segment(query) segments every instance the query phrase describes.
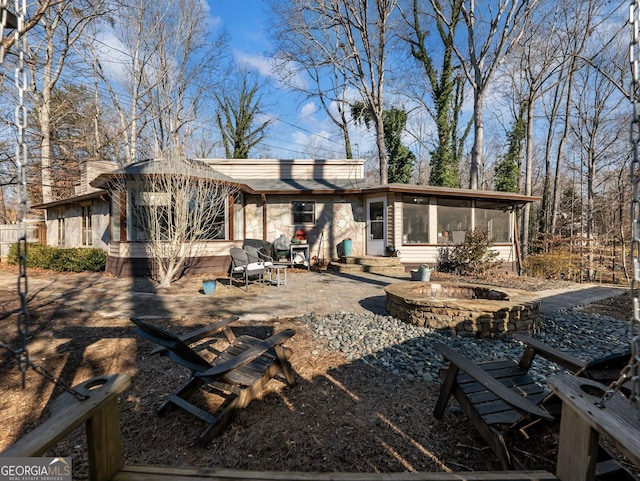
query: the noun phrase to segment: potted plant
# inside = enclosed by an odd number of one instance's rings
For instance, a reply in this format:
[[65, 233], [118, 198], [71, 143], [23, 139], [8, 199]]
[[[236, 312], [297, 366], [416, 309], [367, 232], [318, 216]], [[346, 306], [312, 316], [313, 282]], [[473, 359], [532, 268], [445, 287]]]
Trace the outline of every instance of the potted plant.
[[216, 280], [211, 279], [207, 279], [202, 281], [202, 285], [203, 291], [205, 295], [213, 295], [215, 291], [216, 287]]

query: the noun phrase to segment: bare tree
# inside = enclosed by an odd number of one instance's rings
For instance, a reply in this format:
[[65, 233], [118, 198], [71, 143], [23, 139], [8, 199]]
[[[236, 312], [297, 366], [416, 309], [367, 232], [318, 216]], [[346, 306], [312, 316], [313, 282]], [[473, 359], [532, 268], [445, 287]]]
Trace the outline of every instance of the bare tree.
[[603, 194], [597, 186], [606, 180], [605, 172], [616, 172], [618, 165], [623, 164], [627, 157], [627, 136], [628, 126], [625, 121], [626, 116], [620, 109], [626, 99], [618, 89], [616, 84], [610, 81], [609, 76], [621, 79], [624, 75], [623, 47], [619, 44], [618, 56], [613, 52], [603, 56], [602, 62], [592, 63], [579, 71], [576, 76], [576, 94], [573, 99], [576, 116], [570, 127], [575, 140], [575, 145], [585, 173], [587, 198], [586, 207], [586, 238], [588, 246], [589, 279], [593, 281], [593, 252], [592, 248], [596, 235], [596, 198]]
[[[474, 100], [474, 140], [471, 155], [469, 188], [478, 189], [480, 168], [482, 164], [484, 133], [484, 100], [492, 78], [504, 60], [520, 40], [537, 0], [500, 0], [492, 3], [492, 8], [476, 8], [478, 0], [465, 0], [460, 9], [466, 28], [466, 38], [460, 37], [461, 41], [466, 42], [466, 50], [455, 44], [453, 46], [473, 90]], [[443, 11], [436, 8], [436, 14], [450, 29], [452, 20], [447, 17]], [[456, 0], [447, 0], [454, 5]]]
[[[19, 36], [23, 35], [30, 30], [38, 25], [42, 18], [49, 9], [67, 1], [68, 0], [44, 0], [36, 3], [35, 8], [32, 12], [27, 12], [28, 17], [24, 19], [24, 22], [22, 26], [16, 25]], [[16, 39], [15, 33], [9, 30], [5, 32], [3, 29], [0, 41], [0, 63], [4, 58], [5, 53], [14, 45]], [[11, 12], [11, 15], [15, 16], [15, 12]], [[17, 24], [17, 18], [15, 20]]]
[[[225, 61], [225, 38], [221, 35], [209, 42], [205, 29], [206, 10], [200, 0], [164, 0], [153, 2], [141, 0], [122, 2], [118, 1], [118, 10], [95, 36], [114, 36], [121, 45], [107, 47], [101, 42], [88, 43], [87, 47], [91, 55], [88, 60], [107, 89], [119, 123], [119, 133], [126, 163], [131, 163], [139, 159], [152, 157], [186, 155], [190, 147], [190, 139], [197, 136], [197, 130], [209, 122], [198, 117], [198, 113], [205, 111], [204, 105], [213, 99], [210, 86], [214, 83], [213, 77]], [[109, 58], [119, 60], [116, 64], [107, 62]]]
[[67, 1], [53, 3], [40, 17], [40, 27], [44, 32], [37, 42], [31, 42], [28, 49], [29, 53], [27, 62], [30, 73], [30, 90], [34, 98], [33, 108], [38, 122], [40, 145], [42, 201], [49, 202], [53, 201], [52, 155], [51, 146], [52, 124], [51, 111], [52, 93], [69, 60], [71, 48], [81, 37], [88, 24], [102, 14], [102, 2]]
[[[549, 10], [547, 15], [534, 23], [532, 17], [527, 20], [528, 27], [518, 43], [514, 47], [509, 61], [505, 63], [511, 86], [509, 95], [516, 106], [514, 110], [521, 112], [516, 117], [522, 116], [526, 127], [526, 146], [524, 163], [518, 162], [518, 166], [522, 165], [519, 183], [524, 194], [528, 196], [533, 195], [534, 131], [535, 117], [537, 101], [560, 82], [558, 72], [562, 70], [565, 59], [557, 54], [562, 38], [556, 34], [558, 30], [558, 17], [563, 15], [557, 10], [563, 6], [554, 3], [555, 10]], [[521, 220], [521, 251], [524, 258], [528, 254], [528, 247], [531, 206], [528, 202], [523, 208]], [[549, 190], [550, 158], [545, 159], [546, 172], [544, 185], [545, 193]]]
[[[339, 50], [340, 36], [336, 27], [331, 31], [319, 31], [313, 36], [303, 35], [304, 23], [296, 13], [300, 13], [293, 4], [285, 2], [271, 2], [273, 10], [274, 27], [272, 31], [275, 38], [275, 71], [280, 79], [287, 87], [304, 95], [305, 99], [316, 98], [333, 124], [338, 128], [343, 139], [346, 159], [354, 158], [349, 131], [349, 113], [348, 84], [338, 63], [327, 61], [327, 56]], [[318, 49], [318, 40], [320, 35], [324, 35], [327, 42], [334, 42], [333, 49]], [[307, 78], [311, 80], [310, 86], [306, 81]]]
[[109, 189], [114, 196], [126, 191], [131, 192], [130, 209], [133, 219], [131, 230], [134, 240], [145, 242], [147, 254], [153, 261], [154, 270], [152, 277], [159, 282], [160, 287], [166, 287], [182, 276], [185, 270], [203, 253], [207, 241], [225, 238], [225, 215], [237, 189], [227, 178], [219, 174], [202, 162], [177, 158], [168, 158], [163, 160], [145, 161], [135, 165], [135, 175], [120, 175], [111, 179]]
[[[338, 82], [344, 81], [344, 85], [355, 88], [369, 112], [375, 129], [378, 161], [381, 184], [387, 184], [387, 154], [385, 142], [383, 121], [385, 73], [387, 58], [389, 52], [390, 18], [396, 7], [396, 0], [320, 0], [316, 2], [308, 2], [301, 0], [289, 0], [286, 11], [292, 18], [280, 36], [302, 37], [308, 48], [313, 50], [314, 65], [329, 65], [336, 70]], [[340, 85], [332, 87], [340, 91]]]

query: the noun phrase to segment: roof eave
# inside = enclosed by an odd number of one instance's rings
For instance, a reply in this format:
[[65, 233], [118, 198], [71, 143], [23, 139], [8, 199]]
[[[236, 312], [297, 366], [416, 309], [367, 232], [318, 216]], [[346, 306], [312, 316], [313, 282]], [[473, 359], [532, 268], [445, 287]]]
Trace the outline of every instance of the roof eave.
[[44, 210], [58, 206], [76, 203], [94, 199], [99, 198], [105, 200], [109, 193], [104, 190], [100, 190], [86, 194], [66, 198], [46, 203], [38, 204], [32, 206], [33, 209]]

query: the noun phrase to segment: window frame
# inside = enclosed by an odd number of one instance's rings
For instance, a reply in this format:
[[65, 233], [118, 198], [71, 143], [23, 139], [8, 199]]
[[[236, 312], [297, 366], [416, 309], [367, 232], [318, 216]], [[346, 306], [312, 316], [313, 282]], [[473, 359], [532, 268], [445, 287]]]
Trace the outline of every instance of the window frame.
[[[403, 220], [402, 233], [402, 245], [425, 245], [430, 244], [430, 230], [431, 204], [429, 196], [404, 194], [402, 198], [402, 216]], [[418, 210], [425, 210], [422, 214]], [[418, 229], [414, 232], [414, 228]]]
[[[290, 202], [291, 214], [291, 224], [295, 226], [296, 225], [314, 225], [316, 221], [316, 201], [307, 200], [303, 201], [295, 200]], [[306, 209], [304, 208], [310, 206], [311, 210]], [[306, 216], [310, 216], [310, 220], [307, 220]], [[299, 216], [298, 218], [295, 216]]]
[[93, 233], [92, 204], [85, 204], [81, 206], [82, 227], [81, 240], [81, 246], [93, 246]]

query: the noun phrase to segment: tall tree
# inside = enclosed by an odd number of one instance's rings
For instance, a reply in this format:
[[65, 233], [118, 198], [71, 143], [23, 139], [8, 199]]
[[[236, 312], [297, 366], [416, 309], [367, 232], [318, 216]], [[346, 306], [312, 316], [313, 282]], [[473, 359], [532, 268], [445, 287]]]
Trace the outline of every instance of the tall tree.
[[[327, 57], [340, 51], [340, 38], [338, 27], [329, 30], [315, 32], [315, 36], [309, 36], [304, 33], [308, 27], [300, 17], [301, 12], [294, 3], [274, 1], [270, 3], [274, 14], [271, 18], [275, 25], [271, 30], [275, 40], [275, 49], [274, 56], [276, 63], [275, 71], [280, 79], [292, 90], [302, 93], [306, 99], [317, 99], [330, 120], [338, 129], [343, 140], [346, 159], [353, 159], [353, 152], [349, 130], [349, 113], [348, 84], [343, 71], [337, 61], [327, 61]], [[332, 49], [319, 49], [320, 36], [325, 36], [327, 46], [334, 41]], [[306, 80], [311, 79], [310, 85]]]
[[[490, 0], [490, 6], [481, 4], [481, 8], [477, 8], [477, 0], [463, 0], [460, 10], [466, 29], [466, 35], [460, 35], [459, 41], [464, 43], [466, 48], [454, 44], [454, 50], [473, 89], [474, 119], [474, 136], [471, 154], [469, 187], [476, 190], [479, 185], [480, 168], [483, 164], [484, 122], [484, 104], [486, 95], [492, 79], [499, 67], [517, 44], [524, 31], [537, 0]], [[438, 17], [444, 22], [450, 21], [442, 10], [436, 10]], [[457, 0], [447, 0], [451, 3]]]
[[[455, 62], [454, 43], [457, 28], [460, 24], [463, 0], [453, 0], [445, 5], [439, 0], [431, 0], [432, 9], [442, 14], [434, 16], [435, 25], [442, 47], [442, 52], [434, 53], [434, 48], [426, 44], [431, 30], [423, 25], [423, 19], [430, 16], [419, 9], [424, 2], [413, 0], [411, 12], [403, 15], [412, 32], [404, 39], [409, 43], [412, 55], [421, 65], [428, 81], [434, 106], [432, 111], [437, 133], [437, 141], [435, 147], [431, 152], [429, 184], [433, 185], [454, 188], [460, 187], [460, 166], [463, 146], [472, 125], [470, 121], [460, 133], [460, 118], [464, 96], [464, 86], [466, 82], [464, 76], [459, 74], [460, 66]], [[441, 58], [439, 70], [437, 64], [437, 58]]]
[[117, 10], [93, 37], [116, 37], [120, 43], [120, 48], [112, 49], [99, 40], [85, 45], [91, 54], [87, 60], [108, 92], [112, 110], [117, 117], [122, 156], [128, 164], [144, 158], [167, 156], [174, 159], [190, 154], [192, 138], [197, 138], [198, 131], [204, 124], [197, 115], [206, 110], [206, 104], [213, 101], [210, 85], [217, 83], [216, 75], [221, 72], [226, 50], [226, 38], [222, 35], [211, 38], [202, 19], [206, 17], [205, 5], [200, 0], [161, 0], [154, 2], [142, 0], [127, 1], [113, 0], [118, 6]]
[[51, 139], [52, 133], [51, 109], [52, 93], [69, 59], [71, 50], [76, 42], [80, 40], [84, 31], [91, 22], [103, 14], [101, 2], [77, 1], [67, 0], [50, 6], [42, 15], [40, 21], [40, 27], [43, 31], [41, 37], [29, 45], [29, 57], [27, 62], [30, 72], [31, 91], [34, 96], [34, 103], [33, 107], [37, 117], [40, 139], [40, 150], [42, 197], [42, 202], [52, 202], [53, 198], [53, 189]]
[[519, 110], [519, 114], [516, 119], [512, 127], [511, 131], [507, 133], [508, 145], [507, 152], [495, 167], [495, 190], [503, 192], [511, 192], [516, 193], [520, 191], [519, 184], [519, 175], [522, 156], [523, 145], [526, 137], [526, 127], [524, 117], [526, 108], [524, 103]]
[[287, 10], [297, 23], [295, 29], [285, 33], [296, 36], [304, 36], [308, 45], [314, 49], [317, 54], [314, 58], [322, 62], [335, 65], [339, 73], [339, 79], [344, 79], [345, 85], [355, 89], [369, 112], [375, 129], [380, 178], [382, 184], [387, 184], [387, 151], [385, 143], [383, 119], [385, 75], [389, 50], [390, 32], [390, 19], [396, 7], [396, 0], [320, 0], [313, 2], [302, 0], [288, 0]]
[[[574, 97], [576, 118], [571, 125], [571, 131], [576, 140], [576, 145], [586, 179], [587, 200], [586, 205], [586, 237], [588, 248], [589, 278], [594, 281], [593, 262], [593, 243], [597, 234], [595, 222], [596, 212], [596, 200], [598, 196], [598, 185], [607, 178], [602, 173], [609, 170], [616, 171], [618, 165], [623, 164], [626, 159], [628, 125], [625, 114], [621, 109], [626, 97], [617, 89], [617, 84], [623, 85], [620, 79], [624, 78], [624, 46], [613, 41], [608, 47], [617, 46], [619, 53], [611, 52], [600, 60], [600, 56], [593, 58], [589, 65], [579, 71], [576, 76], [577, 95]], [[610, 78], [615, 78], [618, 84], [611, 82]]]
[[221, 134], [226, 158], [248, 159], [251, 149], [257, 145], [264, 139], [267, 128], [270, 124], [271, 120], [259, 122], [258, 118], [261, 112], [261, 102], [262, 98], [259, 92], [259, 83], [251, 80], [249, 74], [243, 72], [240, 86], [228, 88], [224, 91], [220, 91], [214, 94], [218, 105], [216, 116], [216, 121]]
[[566, 161], [566, 146], [570, 135], [572, 119], [572, 106], [575, 84], [575, 76], [585, 64], [584, 54], [595, 31], [609, 20], [605, 16], [604, 20], [599, 13], [605, 6], [600, 0], [589, 0], [582, 2], [567, 2], [564, 12], [566, 16], [564, 22], [566, 33], [561, 44], [565, 49], [563, 53], [566, 60], [563, 81], [564, 85], [563, 108], [562, 114], [563, 120], [562, 133], [556, 149], [555, 162], [555, 173], [553, 187], [553, 196], [551, 210], [551, 221], [550, 232], [555, 232], [558, 219], [559, 205], [563, 189], [562, 182], [563, 165]]
[[[407, 120], [407, 115], [404, 110], [394, 107], [384, 111], [383, 118], [385, 137], [385, 143], [389, 160], [388, 165], [388, 183], [408, 183], [410, 182], [414, 164], [416, 159], [414, 154], [403, 144], [402, 135], [405, 131]], [[372, 121], [370, 113], [362, 102], [356, 102], [351, 107], [351, 114], [356, 122], [365, 124], [367, 128], [370, 128]]]

